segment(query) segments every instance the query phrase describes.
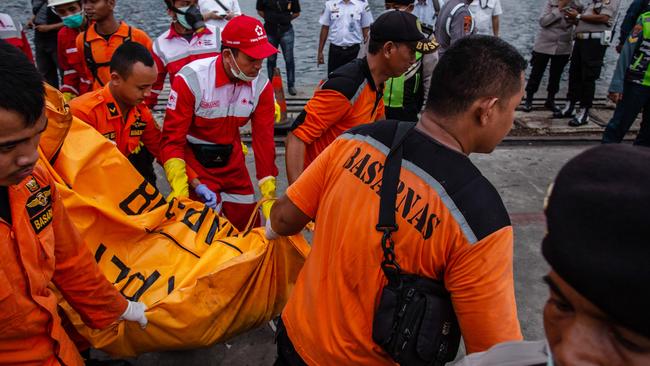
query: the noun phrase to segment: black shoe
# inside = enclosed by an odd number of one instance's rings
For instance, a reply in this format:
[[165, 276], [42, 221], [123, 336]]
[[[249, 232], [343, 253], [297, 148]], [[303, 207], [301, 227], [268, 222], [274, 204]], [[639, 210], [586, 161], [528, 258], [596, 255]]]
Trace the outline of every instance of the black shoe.
[[580, 112], [569, 121], [569, 126], [573, 127], [577, 127], [585, 125], [589, 122], [589, 109], [587, 108], [583, 108]]
[[297, 95], [297, 91], [296, 91], [295, 87], [292, 86], [288, 88], [288, 90], [289, 94], [293, 96]]
[[553, 117], [556, 118], [570, 118], [575, 116], [575, 104], [570, 102], [569, 101], [562, 109], [558, 109], [553, 113]]
[[533, 96], [529, 94], [526, 98], [523, 107], [521, 108], [524, 112], [528, 113], [532, 111], [533, 107]]
[[554, 99], [547, 99], [545, 102], [544, 107], [551, 111], [555, 114], [555, 113], [560, 111], [560, 108], [555, 105]]

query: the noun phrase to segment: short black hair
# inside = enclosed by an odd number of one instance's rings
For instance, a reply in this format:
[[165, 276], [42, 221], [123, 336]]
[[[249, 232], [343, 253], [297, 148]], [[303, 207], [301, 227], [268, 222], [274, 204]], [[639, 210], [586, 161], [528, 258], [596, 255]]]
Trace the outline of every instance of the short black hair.
[[521, 75], [527, 65], [525, 60], [517, 50], [510, 44], [496, 37], [490, 36], [476, 35], [462, 38], [449, 48], [440, 59], [433, 73], [426, 108], [431, 111], [441, 116], [452, 116], [462, 113], [473, 103], [480, 98], [489, 97], [499, 97], [502, 101], [511, 97], [521, 90]]
[[368, 41], [368, 54], [374, 55], [378, 53], [383, 47], [387, 41], [377, 41], [370, 37]]
[[17, 48], [0, 39], [0, 86], [0, 108], [17, 112], [24, 118], [24, 123], [26, 127], [33, 127], [41, 115], [45, 104], [45, 92], [43, 76], [39, 73], [33, 63]]
[[117, 48], [112, 57], [110, 63], [110, 72], [117, 72], [121, 77], [126, 79], [131, 75], [134, 65], [139, 62], [143, 63], [147, 67], [154, 67], [154, 61], [153, 57], [147, 48], [139, 43], [130, 41], [131, 42], [126, 42]]

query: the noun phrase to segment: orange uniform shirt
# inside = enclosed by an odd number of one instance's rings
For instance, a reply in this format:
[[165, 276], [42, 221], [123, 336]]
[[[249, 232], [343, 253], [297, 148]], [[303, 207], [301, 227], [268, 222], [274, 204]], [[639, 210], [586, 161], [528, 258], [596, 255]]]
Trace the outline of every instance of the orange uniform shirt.
[[306, 144], [305, 168], [341, 134], [350, 128], [384, 118], [384, 105], [381, 91], [374, 84], [366, 59], [357, 59], [332, 73], [327, 81], [317, 90], [295, 122], [292, 133]]
[[161, 133], [148, 107], [143, 103], [131, 109], [125, 117], [110, 91], [110, 84], [101, 89], [85, 94], [72, 100], [69, 104], [73, 115], [90, 125], [107, 138], [115, 143], [118, 149], [127, 157], [137, 148], [141, 141], [154, 156], [158, 158]]
[[83, 365], [83, 361], [62, 326], [57, 310], [57, 298], [48, 288], [51, 281], [82, 317], [85, 323], [94, 328], [104, 328], [116, 321], [126, 308], [128, 301], [107, 281], [69, 219], [53, 182], [45, 169], [38, 164], [33, 174], [17, 185], [8, 188], [12, 224], [0, 219], [0, 308], [0, 364], [41, 365], [57, 365], [61, 362], [66, 365]]
[[[302, 211], [316, 221], [312, 250], [300, 274], [282, 317], [289, 337], [301, 357], [310, 365], [395, 365], [392, 361], [372, 339], [372, 321], [383, 288], [387, 282], [380, 266], [383, 256], [380, 233], [375, 230], [378, 218], [383, 165], [392, 141], [395, 123], [389, 121], [353, 129], [340, 137], [323, 152], [287, 191], [288, 198]], [[484, 351], [495, 343], [522, 339], [517, 317], [512, 267], [513, 247], [513, 234], [508, 215], [496, 190], [480, 173], [466, 156], [446, 148], [415, 129], [406, 139], [396, 206], [396, 219], [399, 229], [394, 235], [397, 261], [404, 271], [443, 281], [451, 296], [468, 352]]]
[[[152, 41], [145, 32], [137, 28], [130, 26], [126, 22], [121, 22], [118, 30], [107, 39], [106, 39], [96, 32], [96, 24], [92, 24], [85, 32], [80, 33], [76, 40], [76, 47], [83, 60], [84, 75], [91, 79], [93, 85], [92, 89], [96, 90], [101, 88], [109, 82], [110, 78], [110, 73], [109, 64], [113, 54], [117, 48], [123, 44], [127, 39], [144, 45], [152, 53]], [[86, 59], [86, 49], [90, 50], [93, 58], [98, 67], [95, 74], [92, 69]]]

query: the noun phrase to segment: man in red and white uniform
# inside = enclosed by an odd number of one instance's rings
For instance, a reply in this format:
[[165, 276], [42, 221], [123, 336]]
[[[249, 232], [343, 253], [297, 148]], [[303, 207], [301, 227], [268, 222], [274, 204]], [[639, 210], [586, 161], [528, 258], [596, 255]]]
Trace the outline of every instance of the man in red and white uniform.
[[164, 0], [168, 8], [168, 14], [173, 18], [170, 28], [158, 37], [153, 43], [153, 54], [158, 70], [158, 78], [152, 89], [151, 95], [146, 101], [147, 107], [152, 108], [156, 105], [159, 95], [162, 91], [166, 76], [169, 75], [170, 84], [173, 84], [176, 74], [186, 65], [193, 61], [218, 55], [221, 47], [220, 28], [207, 24], [203, 25], [198, 29], [194, 29], [193, 25], [188, 22], [185, 14], [178, 13], [174, 10], [186, 11], [192, 6], [196, 7], [197, 0]]
[[21, 23], [15, 22], [11, 16], [5, 13], [0, 13], [0, 38], [10, 44], [20, 49], [29, 59], [33, 64], [34, 60], [32, 51], [24, 32]]
[[[272, 86], [267, 78], [259, 74], [264, 59], [278, 52], [268, 41], [263, 25], [254, 18], [243, 15], [231, 20], [222, 32], [222, 55], [195, 61], [182, 68], [174, 80], [168, 103], [161, 141], [161, 154], [166, 174], [172, 189], [171, 197], [183, 197], [189, 194], [186, 164], [196, 172], [202, 182], [219, 195], [223, 214], [239, 229], [243, 229], [255, 207], [254, 189], [246, 167], [240, 139], [239, 128], [251, 120], [256, 171], [261, 193], [264, 198], [274, 198], [278, 170], [275, 164], [274, 125], [274, 96]], [[270, 203], [262, 208], [266, 216], [270, 211]]]

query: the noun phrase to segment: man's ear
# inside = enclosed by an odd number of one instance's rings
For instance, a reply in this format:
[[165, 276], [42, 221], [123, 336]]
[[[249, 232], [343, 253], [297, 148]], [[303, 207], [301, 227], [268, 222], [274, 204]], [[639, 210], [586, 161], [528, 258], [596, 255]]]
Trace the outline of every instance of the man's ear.
[[393, 51], [397, 46], [394, 42], [390, 41], [389, 41], [385, 43], [383, 47], [384, 55], [388, 59]]
[[414, 4], [410, 4], [407, 8], [406, 11], [410, 13], [412, 13], [414, 10]]
[[497, 105], [499, 98], [489, 97], [487, 98], [483, 98], [477, 101], [476, 114], [477, 119], [479, 124], [483, 127], [489, 124], [491, 115], [492, 115]]
[[122, 78], [116, 71], [112, 71], [110, 76], [111, 80], [111, 83], [114, 85], [118, 85], [122, 82]]

